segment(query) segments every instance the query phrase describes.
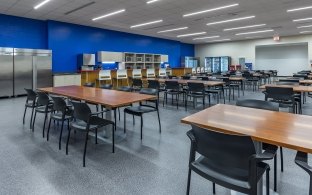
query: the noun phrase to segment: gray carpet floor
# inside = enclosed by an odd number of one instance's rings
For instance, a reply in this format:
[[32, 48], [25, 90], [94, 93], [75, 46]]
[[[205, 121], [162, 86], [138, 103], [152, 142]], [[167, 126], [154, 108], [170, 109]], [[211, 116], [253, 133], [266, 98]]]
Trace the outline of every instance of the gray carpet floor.
[[[158, 133], [157, 113], [151, 113], [144, 116], [143, 142], [140, 138], [140, 122], [138, 117], [134, 126], [132, 124], [132, 117], [127, 117], [127, 134], [123, 135], [123, 115], [117, 126], [116, 150], [115, 155], [111, 153], [111, 141], [101, 140], [97, 146], [91, 136], [87, 151], [86, 168], [82, 167], [83, 148], [85, 135], [78, 132], [70, 138], [69, 155], [65, 155], [65, 143], [67, 135], [67, 131], [63, 134], [62, 150], [58, 150], [58, 139], [60, 127], [52, 125], [49, 142], [42, 138], [43, 115], [38, 115], [34, 133], [30, 131], [29, 126], [30, 111], [27, 113], [26, 124], [22, 125], [22, 119], [25, 97], [20, 98], [0, 99], [0, 127], [1, 131], [0, 142], [0, 194], [80, 194], [139, 195], [181, 195], [186, 193], [187, 174], [190, 142], [186, 135], [191, 126], [181, 124], [180, 119], [202, 109], [200, 103], [196, 109], [192, 109], [192, 103], [188, 104], [190, 109], [186, 112], [182, 106], [178, 109], [170, 103], [163, 108], [161, 99], [160, 111], [162, 126], [162, 134]], [[285, 169], [283, 173], [280, 172], [280, 162], [278, 162], [278, 193], [284, 195], [301, 195], [308, 194], [309, 184], [309, 176], [294, 164], [295, 151], [285, 149], [284, 153]], [[194, 173], [192, 173], [191, 194], [197, 195], [212, 194], [212, 184]], [[242, 98], [249, 99], [264, 99], [262, 92], [253, 92], [248, 90]], [[308, 97], [308, 103], [304, 104], [303, 113], [311, 116], [311, 101]], [[231, 191], [217, 185], [217, 195], [228, 195]], [[271, 176], [271, 188], [273, 185], [273, 170]], [[231, 105], [236, 102], [231, 101]]]

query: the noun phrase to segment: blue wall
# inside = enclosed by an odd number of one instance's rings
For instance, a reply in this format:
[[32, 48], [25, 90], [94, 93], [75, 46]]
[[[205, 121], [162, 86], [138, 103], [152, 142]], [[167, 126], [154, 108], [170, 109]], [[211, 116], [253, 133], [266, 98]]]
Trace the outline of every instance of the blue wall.
[[177, 41], [163, 39], [127, 33], [96, 28], [72, 24], [53, 21], [42, 21], [4, 15], [0, 15], [0, 47], [32, 48], [51, 49], [53, 52], [53, 72], [77, 72], [77, 55], [84, 53], [95, 53], [98, 51], [134, 52], [164, 54], [169, 55], [169, 62], [172, 67], [180, 67], [180, 56], [194, 56], [194, 45], [181, 43]]
[[47, 23], [43, 21], [29, 19], [18, 17], [4, 15], [0, 14], [0, 47], [10, 47], [23, 48], [46, 49], [47, 47]]

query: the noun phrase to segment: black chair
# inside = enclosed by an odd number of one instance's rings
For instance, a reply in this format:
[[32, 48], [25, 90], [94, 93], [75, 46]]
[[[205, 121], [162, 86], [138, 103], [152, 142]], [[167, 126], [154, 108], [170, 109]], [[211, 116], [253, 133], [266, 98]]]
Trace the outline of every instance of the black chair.
[[179, 95], [183, 94], [183, 100], [184, 98], [184, 91], [181, 90], [178, 81], [165, 81], [165, 89], [166, 89], [164, 93], [164, 98], [165, 100], [163, 101], [163, 105], [164, 107], [164, 102], [166, 102], [167, 105], [168, 94], [172, 96], [172, 105], [173, 103], [173, 97], [175, 96], [177, 108], [178, 110], [179, 102]]
[[[197, 99], [198, 98], [202, 98], [203, 108], [204, 110], [205, 106], [205, 98], [206, 94], [205, 91], [205, 87], [203, 83], [198, 83], [188, 82], [187, 85], [188, 87], [186, 92], [185, 101], [185, 110], [187, 110], [187, 106], [188, 98], [189, 97], [193, 98], [193, 105], [194, 109], [196, 107]], [[210, 103], [210, 97], [209, 99], [209, 105]], [[208, 95], [209, 97], [209, 94]]]
[[[143, 115], [147, 113], [156, 112], [157, 112], [159, 127], [159, 131], [161, 134], [161, 125], [158, 105], [158, 101], [157, 99], [155, 100], [149, 100], [149, 102], [155, 103], [155, 106], [144, 104], [141, 101], [139, 105], [140, 106], [136, 106], [126, 107], [124, 110], [124, 133], [126, 133], [126, 114], [130, 114], [134, 116], [139, 116], [141, 119], [141, 141], [143, 137]], [[140, 90], [140, 94], [154, 95], [156, 96], [158, 92], [157, 91], [156, 89], [144, 88]]]
[[92, 113], [90, 108], [89, 107], [86, 103], [72, 102], [74, 108], [74, 112], [73, 114], [74, 120], [71, 122], [68, 134], [66, 146], [66, 156], [68, 153], [68, 144], [69, 142], [71, 129], [74, 129], [86, 133], [85, 144], [84, 148], [83, 161], [83, 167], [85, 167], [85, 160], [87, 145], [89, 133], [91, 131], [95, 131], [95, 142], [97, 145], [97, 132], [99, 128], [109, 125], [112, 125], [112, 151], [114, 154], [114, 135], [115, 123], [109, 120], [104, 119], [97, 116], [97, 115], [101, 113], [101, 112]]
[[72, 118], [73, 111], [71, 106], [67, 105], [65, 100], [61, 97], [51, 97], [53, 100], [53, 106], [52, 111], [50, 117], [47, 133], [47, 141], [49, 141], [49, 134], [51, 123], [52, 120], [57, 121], [61, 121], [61, 129], [59, 139], [59, 150], [61, 150], [61, 142], [64, 124], [65, 121], [68, 121], [68, 130], [70, 121]]
[[48, 114], [52, 112], [53, 104], [53, 102], [52, 102], [47, 94], [43, 92], [37, 92], [38, 96], [36, 104], [36, 106], [33, 120], [32, 131], [34, 131], [34, 126], [37, 114], [37, 113], [41, 113], [45, 115], [43, 129], [43, 138], [44, 138], [46, 122]]
[[164, 92], [165, 90], [165, 88], [161, 86], [161, 85], [158, 80], [148, 80], [148, 88], [155, 89], [157, 90], [158, 103], [159, 102], [160, 92]]
[[282, 87], [266, 86], [265, 91], [263, 92], [265, 95], [265, 100], [267, 101], [271, 101], [279, 103], [279, 106], [282, 107], [288, 107], [292, 108], [292, 112], [295, 113], [300, 113], [302, 112], [301, 105], [301, 95], [299, 94], [295, 94], [292, 87]]
[[132, 90], [135, 91], [141, 91], [139, 90], [143, 87], [143, 83], [141, 79], [132, 79]]
[[26, 100], [24, 113], [23, 118], [23, 124], [25, 124], [25, 117], [27, 109], [27, 108], [31, 108], [32, 110], [32, 112], [30, 120], [30, 130], [32, 127], [32, 123], [34, 110], [36, 106], [37, 93], [31, 89], [25, 89], [25, 90], [27, 93], [27, 98]]
[[98, 88], [105, 89], [109, 89], [109, 90], [113, 88], [113, 85], [111, 84], [103, 84], [105, 85], [100, 85], [100, 87]]
[[[225, 104], [225, 99], [224, 86], [223, 84], [221, 85], [210, 87], [209, 87], [204, 91], [209, 95], [213, 95], [217, 96], [217, 103], [219, 103], [222, 95], [224, 104]], [[215, 79], [208, 79], [211, 81], [221, 81], [223, 80]], [[209, 106], [210, 104], [210, 96], [208, 96], [209, 98]]]
[[86, 87], [95, 87], [95, 83], [91, 82], [87, 82], [86, 84], [85, 82], [83, 86]]
[[118, 91], [131, 92], [133, 90], [132, 87], [126, 86], [122, 86], [117, 88]]
[[[257, 195], [257, 184], [266, 171], [266, 194], [269, 195], [269, 172], [270, 168], [269, 165], [261, 161], [270, 159], [274, 157], [274, 152], [275, 148], [270, 148], [263, 153], [259, 154], [256, 153], [256, 149], [251, 137], [247, 136], [230, 135], [216, 132], [205, 129], [192, 125], [192, 130], [188, 131], [187, 134], [191, 141], [188, 176], [187, 190], [187, 194], [189, 194], [191, 177], [191, 171], [195, 172], [206, 179], [213, 182], [213, 192], [215, 195], [215, 184], [243, 193], [254, 195]], [[196, 159], [196, 152], [200, 154], [200, 157]]]
[[298, 151], [295, 158], [295, 163], [305, 171], [309, 174], [310, 178], [309, 195], [312, 195], [312, 167], [308, 165], [308, 154], [303, 152]]
[[[236, 103], [237, 106], [247, 107], [251, 108], [262, 109], [267, 110], [279, 112], [279, 104], [274, 102], [269, 102], [261, 100], [245, 99], [247, 100], [238, 100]], [[277, 191], [277, 151], [275, 151], [274, 162], [274, 191]], [[283, 163], [283, 149], [284, 148], [280, 147], [281, 169], [282, 173], [284, 168]], [[269, 144], [265, 143], [262, 144], [264, 150], [268, 148], [272, 148], [273, 147]], [[277, 148], [278, 150], [278, 147]]]
[[191, 76], [182, 76], [181, 78], [184, 80], [190, 80]]

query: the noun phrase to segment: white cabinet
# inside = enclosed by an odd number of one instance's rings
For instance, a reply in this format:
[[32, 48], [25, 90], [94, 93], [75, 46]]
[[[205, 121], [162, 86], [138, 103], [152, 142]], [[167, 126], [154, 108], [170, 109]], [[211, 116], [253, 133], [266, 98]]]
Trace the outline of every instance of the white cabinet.
[[99, 51], [98, 54], [98, 62], [121, 62], [125, 61], [123, 59], [123, 53], [121, 52], [113, 52]]
[[161, 62], [169, 62], [169, 58], [168, 55], [161, 55]]
[[62, 86], [77, 85], [81, 85], [81, 75], [79, 74], [75, 74], [71, 75], [54, 75], [53, 77], [54, 83], [54, 87]]

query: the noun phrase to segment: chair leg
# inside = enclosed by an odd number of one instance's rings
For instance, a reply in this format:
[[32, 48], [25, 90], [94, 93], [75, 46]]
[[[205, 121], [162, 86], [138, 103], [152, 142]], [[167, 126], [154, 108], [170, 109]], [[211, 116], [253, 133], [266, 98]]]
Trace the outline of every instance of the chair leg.
[[126, 112], [124, 112], [124, 133], [126, 133]]
[[47, 117], [48, 113], [45, 113], [44, 123], [43, 128], [43, 132], [42, 130], [43, 135], [43, 139], [45, 135], [45, 129]]
[[120, 120], [120, 108], [118, 108], [119, 122]]
[[191, 170], [189, 167], [188, 175], [187, 188], [187, 190], [186, 195], [189, 195], [190, 191], [190, 187], [191, 175]]
[[285, 171], [284, 170], [283, 159], [283, 149], [284, 148], [280, 147], [280, 151], [281, 165], [281, 172]]
[[143, 116], [141, 114], [141, 141], [143, 137]]
[[95, 144], [98, 144], [98, 138], [97, 133], [98, 135], [98, 129], [95, 129]]
[[88, 132], [89, 134], [88, 130], [86, 133], [85, 144], [84, 148], [83, 161], [83, 167], [85, 167], [85, 159], [87, 147], [88, 137]]
[[266, 172], [266, 195], [269, 195], [270, 193], [270, 182], [269, 173], [270, 169], [267, 169]]
[[216, 186], [214, 182], [213, 185], [213, 194], [216, 194]]
[[159, 110], [157, 109], [158, 120], [159, 124], [159, 131], [161, 134], [161, 124], [160, 119]]
[[115, 126], [117, 124], [113, 124], [112, 127], [112, 153], [115, 153], [115, 130], [114, 132]]
[[277, 157], [275, 154], [274, 161], [274, 190], [276, 193], [277, 189]]
[[70, 136], [71, 130], [69, 127], [68, 132], [68, 133], [66, 145], [66, 155], [68, 155], [68, 147]]
[[49, 141], [49, 133], [52, 119], [50, 116], [49, 124], [48, 124], [47, 137], [47, 141]]
[[30, 129], [32, 129], [33, 117], [34, 112], [34, 108], [32, 108], [32, 111], [30, 121]]
[[61, 142], [63, 130], [64, 124], [64, 120], [62, 120], [61, 128], [59, 140], [59, 150], [61, 150]]
[[35, 110], [34, 117], [32, 123], [32, 130], [34, 133], [34, 126], [37, 113]]
[[25, 124], [25, 118], [27, 107], [25, 105], [25, 108], [23, 116], [23, 124]]

